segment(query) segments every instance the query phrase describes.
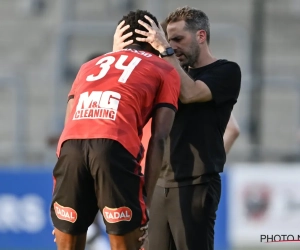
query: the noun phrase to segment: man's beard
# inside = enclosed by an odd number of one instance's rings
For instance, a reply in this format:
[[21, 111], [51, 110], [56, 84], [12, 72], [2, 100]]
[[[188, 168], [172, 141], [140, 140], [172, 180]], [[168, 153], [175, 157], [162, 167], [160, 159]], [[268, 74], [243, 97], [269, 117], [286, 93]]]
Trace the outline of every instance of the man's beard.
[[190, 67], [194, 68], [194, 66], [197, 62], [200, 55], [200, 48], [196, 40], [195, 41], [194, 40], [190, 46], [190, 48], [189, 52], [184, 54], [186, 59], [187, 60], [183, 60], [185, 61], [180, 62], [182, 67]]

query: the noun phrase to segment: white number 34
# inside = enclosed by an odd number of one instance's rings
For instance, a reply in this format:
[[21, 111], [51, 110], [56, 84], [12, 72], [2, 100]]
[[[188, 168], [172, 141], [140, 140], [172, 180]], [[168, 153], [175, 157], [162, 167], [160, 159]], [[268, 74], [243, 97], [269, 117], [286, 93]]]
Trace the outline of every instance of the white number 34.
[[[129, 56], [123, 55], [122, 54], [118, 61], [114, 65], [116, 69], [122, 70], [123, 72], [118, 80], [118, 81], [122, 83], [126, 83], [127, 80], [135, 68], [139, 63], [142, 59], [136, 57], [135, 56], [127, 66], [124, 65], [124, 63], [128, 57]], [[102, 58], [96, 63], [101, 69], [98, 75], [89, 75], [86, 79], [86, 81], [93, 82], [91, 81], [96, 81], [104, 77], [108, 72], [112, 64], [115, 62], [116, 58], [112, 56], [108, 56], [103, 58]]]

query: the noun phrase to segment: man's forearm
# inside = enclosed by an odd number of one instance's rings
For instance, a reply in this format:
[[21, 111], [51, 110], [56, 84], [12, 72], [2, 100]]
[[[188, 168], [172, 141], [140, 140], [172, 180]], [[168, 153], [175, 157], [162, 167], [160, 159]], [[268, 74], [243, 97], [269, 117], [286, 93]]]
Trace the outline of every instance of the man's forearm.
[[181, 66], [175, 55], [171, 56], [165, 57], [163, 59], [170, 63], [177, 71], [179, 73], [181, 81], [180, 92], [180, 94], [179, 99], [184, 103], [186, 103], [191, 99], [194, 94], [192, 90], [195, 84], [194, 80], [189, 77], [188, 75]]
[[[169, 63], [176, 69], [180, 76], [181, 82], [179, 99], [184, 103], [188, 103], [191, 98], [192, 98], [193, 92], [193, 88], [195, 84], [195, 81], [189, 77], [189, 76], [185, 71], [180, 64], [174, 53], [174, 55], [170, 56], [163, 57], [163, 59]], [[169, 46], [171, 45], [166, 42], [165, 42], [157, 49], [161, 53], [167, 49], [165, 48], [171, 47]]]
[[238, 136], [238, 134], [234, 132], [228, 131], [228, 132], [224, 134], [224, 146], [226, 154], [228, 154], [234, 143]]
[[228, 154], [234, 143], [238, 137], [240, 133], [240, 130], [237, 122], [234, 116], [231, 113], [231, 116], [226, 128], [223, 138], [224, 142], [224, 146], [226, 154]]
[[180, 76], [181, 82], [180, 90], [180, 94], [179, 98], [181, 102], [185, 104], [197, 102], [206, 102], [211, 100], [212, 99], [212, 95], [210, 90], [207, 85], [203, 82], [199, 80], [195, 81], [189, 76], [181, 66], [175, 55], [164, 57], [163, 58], [164, 60], [168, 62], [173, 66], [174, 66]]
[[147, 207], [151, 207], [151, 201], [156, 183], [161, 169], [165, 150], [166, 144], [166, 140], [162, 139], [158, 139], [151, 137], [150, 139], [146, 157], [145, 172], [145, 186], [147, 194]]

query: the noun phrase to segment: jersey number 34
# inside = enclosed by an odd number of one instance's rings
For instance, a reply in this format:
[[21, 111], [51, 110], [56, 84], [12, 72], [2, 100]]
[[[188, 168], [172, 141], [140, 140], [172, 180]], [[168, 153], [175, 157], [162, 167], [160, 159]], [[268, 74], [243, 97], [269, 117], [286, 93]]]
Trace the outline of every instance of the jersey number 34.
[[101, 68], [99, 74], [95, 76], [96, 75], [89, 75], [85, 80], [89, 82], [96, 81], [104, 77], [104, 76], [108, 73], [113, 63], [115, 68], [123, 71], [119, 79], [118, 78], [118, 82], [122, 83], [126, 83], [127, 79], [128, 79], [132, 72], [142, 59], [137, 57], [134, 57], [126, 67], [123, 63], [127, 60], [128, 56], [124, 55], [120, 55], [122, 56], [115, 62], [116, 58], [113, 56], [107, 56], [103, 58], [102, 58], [95, 64], [97, 65]]

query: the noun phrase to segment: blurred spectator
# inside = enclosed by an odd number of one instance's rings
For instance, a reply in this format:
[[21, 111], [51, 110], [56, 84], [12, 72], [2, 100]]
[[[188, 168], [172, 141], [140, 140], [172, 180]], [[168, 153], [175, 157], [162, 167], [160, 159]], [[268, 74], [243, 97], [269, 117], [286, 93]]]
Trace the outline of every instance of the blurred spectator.
[[28, 0], [26, 1], [22, 1], [21, 3], [21, 7], [23, 11], [27, 14], [32, 15], [42, 15], [45, 11], [47, 7], [46, 0]]

